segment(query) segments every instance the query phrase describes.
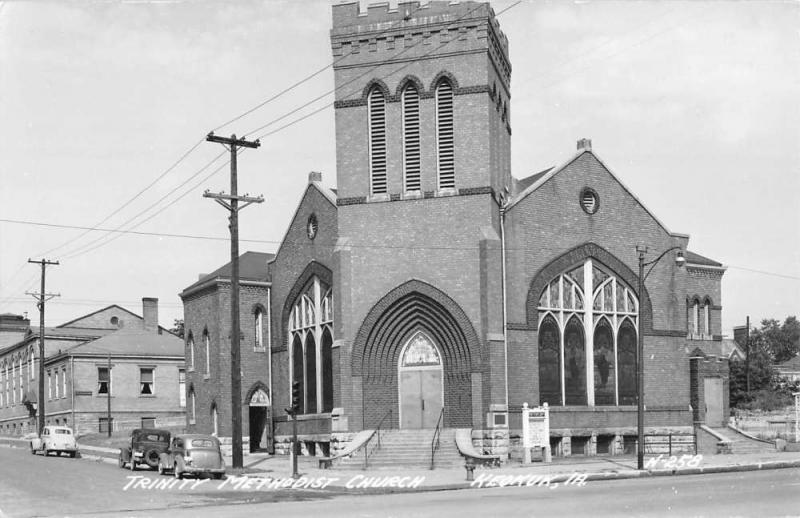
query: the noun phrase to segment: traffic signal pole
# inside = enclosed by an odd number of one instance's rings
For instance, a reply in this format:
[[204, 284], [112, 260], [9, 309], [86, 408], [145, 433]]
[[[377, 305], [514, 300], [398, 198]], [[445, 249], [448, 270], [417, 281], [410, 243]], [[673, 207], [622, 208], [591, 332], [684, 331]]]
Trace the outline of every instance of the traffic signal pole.
[[291, 406], [285, 409], [287, 413], [292, 419], [292, 445], [291, 449], [292, 463], [292, 478], [299, 478], [298, 467], [298, 463], [299, 447], [297, 435], [297, 414], [299, 413], [300, 393], [300, 386], [299, 382], [295, 381], [292, 384], [292, 395]]

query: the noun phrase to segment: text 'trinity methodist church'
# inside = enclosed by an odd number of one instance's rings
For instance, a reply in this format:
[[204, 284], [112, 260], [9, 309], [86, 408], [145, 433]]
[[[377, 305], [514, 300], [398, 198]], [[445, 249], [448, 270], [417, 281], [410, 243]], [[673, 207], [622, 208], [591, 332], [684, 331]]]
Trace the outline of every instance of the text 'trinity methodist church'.
[[[248, 252], [241, 259], [242, 409], [243, 430], [251, 450], [287, 451], [292, 425], [283, 408], [289, 407], [293, 381], [299, 382], [301, 396], [298, 430], [305, 455], [335, 454], [366, 430], [416, 430], [415, 440], [429, 449], [434, 428], [469, 430], [478, 451], [503, 455], [513, 449], [521, 427], [521, 407], [549, 403], [553, 455], [622, 453], [635, 445], [637, 425], [637, 333], [643, 337], [646, 433], [691, 432], [697, 423], [720, 425], [727, 419], [727, 363], [718, 359], [721, 336], [721, 281], [723, 265], [687, 250], [689, 236], [671, 232], [615, 175], [586, 138], [578, 141], [577, 152], [565, 164], [539, 172], [511, 170], [510, 149], [512, 130], [508, 42], [489, 3], [434, 1], [373, 5], [361, 11], [357, 1], [332, 6], [331, 46], [335, 77], [336, 189], [323, 186], [321, 173], [313, 173], [276, 254]], [[231, 437], [229, 264], [182, 291], [185, 310], [188, 430]], [[655, 265], [639, 293], [637, 245], [646, 245], [648, 261], [677, 246]], [[678, 266], [675, 254], [684, 254], [685, 266]]]

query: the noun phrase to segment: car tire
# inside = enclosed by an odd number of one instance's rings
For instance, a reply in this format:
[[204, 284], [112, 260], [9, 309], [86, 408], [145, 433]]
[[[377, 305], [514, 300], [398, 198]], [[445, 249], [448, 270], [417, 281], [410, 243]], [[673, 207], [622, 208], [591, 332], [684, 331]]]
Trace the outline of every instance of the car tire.
[[45, 457], [49, 456], [50, 451], [45, 447], [43, 449], [43, 454]]
[[166, 471], [163, 465], [160, 460], [159, 460], [157, 468], [158, 474], [164, 476]]
[[73, 451], [69, 452], [70, 459], [71, 458], [75, 458], [77, 452]]
[[34, 455], [36, 454], [36, 452], [34, 448], [32, 443], [31, 442], [30, 448], [31, 454]]
[[183, 478], [183, 474], [178, 468], [178, 463], [176, 462], [173, 467], [173, 474], [174, 478], [178, 479], [182, 479]]
[[136, 462], [132, 455], [132, 457], [129, 462], [129, 468], [131, 471], [135, 471], [136, 469]]
[[144, 458], [149, 467], [154, 467], [158, 465], [159, 459], [159, 452], [155, 449], [151, 449], [144, 453]]
[[219, 480], [222, 479], [223, 475], [223, 473], [213, 473], [213, 475], [212, 475], [215, 480]]
[[118, 467], [122, 469], [124, 469], [125, 465], [125, 461], [123, 460], [123, 456], [121, 452], [120, 453], [118, 457]]

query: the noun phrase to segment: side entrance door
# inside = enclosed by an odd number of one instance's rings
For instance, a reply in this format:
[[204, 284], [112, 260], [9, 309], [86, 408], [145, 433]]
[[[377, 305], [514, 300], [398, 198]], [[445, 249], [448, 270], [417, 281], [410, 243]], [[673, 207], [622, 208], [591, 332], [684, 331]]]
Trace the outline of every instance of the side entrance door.
[[704, 395], [706, 410], [706, 417], [705, 421], [708, 426], [719, 426], [723, 425], [723, 394], [722, 390], [724, 381], [720, 378], [704, 378]]

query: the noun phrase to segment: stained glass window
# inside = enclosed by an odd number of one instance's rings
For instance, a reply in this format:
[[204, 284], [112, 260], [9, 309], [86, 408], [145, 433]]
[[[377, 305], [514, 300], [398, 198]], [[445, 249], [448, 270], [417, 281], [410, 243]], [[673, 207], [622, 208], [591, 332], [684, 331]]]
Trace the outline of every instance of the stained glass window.
[[553, 405], [562, 405], [560, 345], [560, 332], [554, 319], [549, 315], [542, 323], [539, 330], [539, 383], [540, 401]]
[[427, 336], [423, 333], [417, 333], [410, 341], [407, 346], [404, 353], [401, 364], [403, 367], [431, 365], [438, 365], [441, 363], [438, 351]]

